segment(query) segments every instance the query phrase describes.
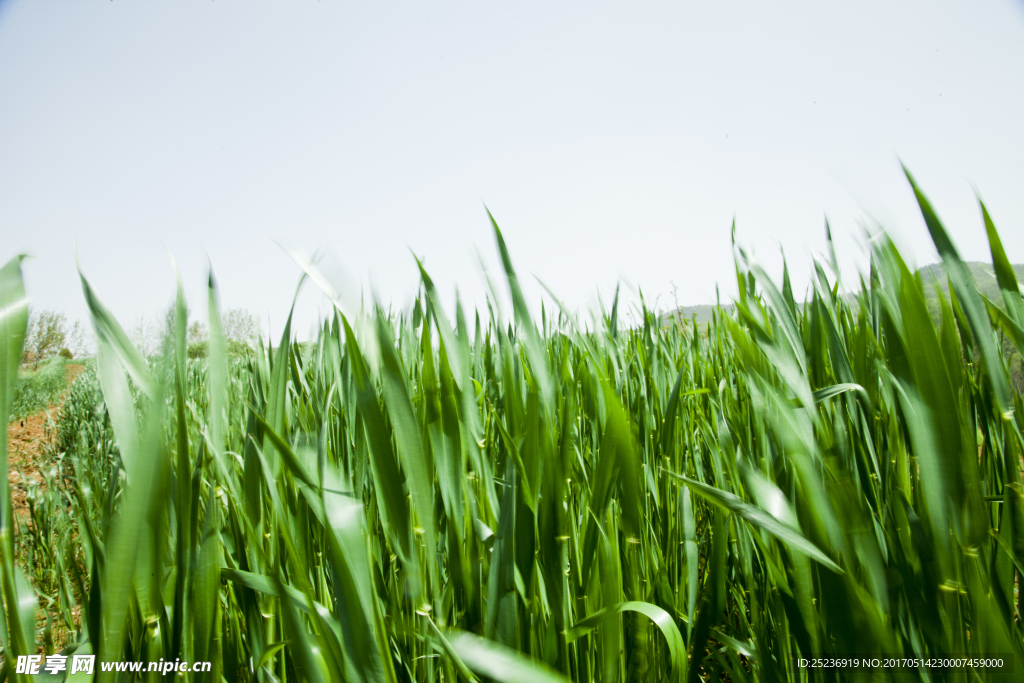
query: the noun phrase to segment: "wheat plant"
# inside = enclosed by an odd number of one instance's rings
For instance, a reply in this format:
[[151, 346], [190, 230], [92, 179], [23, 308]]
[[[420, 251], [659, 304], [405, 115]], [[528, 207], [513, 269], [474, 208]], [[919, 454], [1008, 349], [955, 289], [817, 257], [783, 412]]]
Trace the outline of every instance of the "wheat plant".
[[[337, 307], [311, 344], [295, 344], [289, 321], [275, 346], [259, 340], [244, 358], [229, 357], [218, 313], [218, 287], [210, 274], [207, 358], [187, 358], [186, 305], [179, 285], [173, 341], [163, 358], [143, 358], [83, 275], [82, 285], [96, 331], [98, 356], [66, 401], [58, 443], [59, 470], [34, 507], [30, 533], [12, 529], [7, 482], [0, 484], [0, 576], [5, 610], [0, 635], [8, 680], [24, 680], [11, 666], [14, 655], [56, 647], [48, 629], [58, 622], [70, 633], [64, 652], [92, 652], [102, 659], [212, 661], [213, 671], [186, 679], [218, 681], [603, 681], [1018, 680], [1024, 670], [1020, 584], [1024, 571], [1024, 504], [1021, 485], [1022, 399], [1009, 382], [1003, 337], [1024, 352], [1024, 301], [994, 226], [981, 207], [1002, 301], [980, 295], [942, 225], [911, 178], [911, 184], [950, 279], [936, 317], [925, 306], [925, 286], [883, 234], [871, 242], [871, 267], [846, 297], [833, 260], [816, 261], [808, 297], [796, 299], [786, 273], [778, 285], [739, 246], [734, 254], [739, 298], [733, 311], [717, 309], [710, 323], [661, 326], [655, 313], [641, 306], [641, 323], [627, 327], [614, 304], [599, 331], [586, 330], [568, 310], [532, 319], [500, 229], [493, 227], [513, 305], [507, 318], [493, 301], [489, 315], [443, 308], [427, 270], [411, 314], [375, 308], [346, 315]], [[1010, 657], [1014, 672], [964, 669], [810, 670], [799, 659], [828, 654], [932, 656], [952, 653]], [[25, 324], [25, 300], [17, 258], [0, 271], [0, 349], [4, 414], [9, 410]], [[309, 280], [335, 296], [314, 264], [299, 259]], [[18, 566], [16, 544], [31, 546]]]

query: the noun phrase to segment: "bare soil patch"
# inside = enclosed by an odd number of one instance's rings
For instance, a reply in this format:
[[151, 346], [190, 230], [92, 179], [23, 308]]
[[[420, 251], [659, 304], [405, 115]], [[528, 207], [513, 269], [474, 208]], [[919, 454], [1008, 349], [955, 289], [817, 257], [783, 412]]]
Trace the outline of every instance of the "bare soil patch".
[[[27, 495], [29, 486], [45, 487], [44, 471], [53, 466], [53, 443], [56, 425], [60, 418], [60, 410], [67, 393], [65, 392], [59, 403], [26, 418], [13, 421], [7, 428], [8, 469], [7, 475], [12, 497], [13, 512], [23, 524], [31, 524]], [[58, 621], [47, 622], [54, 617], [44, 607], [36, 613], [37, 631], [43, 633], [43, 643], [37, 646], [37, 653], [50, 654], [61, 650], [73, 634]], [[81, 364], [66, 364], [65, 369], [68, 388], [86, 367]], [[80, 606], [72, 609], [75, 628], [80, 626]]]
[[[26, 499], [27, 486], [29, 482], [39, 485], [44, 485], [43, 471], [51, 464], [52, 454], [48, 446], [52, 444], [55, 425], [59, 419], [61, 402], [24, 419], [13, 421], [7, 429], [8, 469], [7, 475], [12, 494], [12, 503], [15, 514], [26, 520], [29, 514]], [[67, 364], [65, 369], [68, 387], [85, 368], [82, 364]]]

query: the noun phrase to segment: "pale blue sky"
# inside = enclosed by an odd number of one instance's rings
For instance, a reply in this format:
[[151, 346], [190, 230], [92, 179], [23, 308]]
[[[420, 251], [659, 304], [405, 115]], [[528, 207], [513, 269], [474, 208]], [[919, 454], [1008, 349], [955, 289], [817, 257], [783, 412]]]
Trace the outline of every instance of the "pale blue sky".
[[[904, 2], [436, 3], [244, 2], [12, 1], [0, 4], [0, 232], [5, 260], [20, 250], [36, 256], [24, 269], [35, 304], [85, 315], [71, 253], [77, 241], [85, 273], [122, 321], [161, 309], [173, 294], [167, 247], [178, 260], [194, 310], [201, 311], [207, 253], [213, 262], [226, 306], [246, 306], [272, 318], [279, 330], [300, 271], [272, 240], [310, 252], [323, 245], [350, 281], [402, 306], [411, 301], [418, 277], [409, 249], [422, 256], [442, 291], [482, 303], [484, 284], [475, 250], [497, 264], [483, 202], [501, 223], [519, 271], [539, 276], [574, 307], [587, 307], [622, 278], [665, 306], [675, 282], [681, 303], [710, 303], [717, 281], [726, 297], [734, 291], [728, 224], [736, 214], [739, 238], [778, 274], [778, 245], [785, 247], [798, 282], [804, 281], [811, 250], [823, 250], [823, 214], [828, 213], [842, 261], [850, 269], [860, 255], [858, 220], [878, 218], [922, 264], [935, 256], [896, 159], [903, 158], [931, 197], [966, 259], [989, 258], [971, 182], [988, 202], [1012, 261], [1024, 262], [1024, 4], [1007, 0]], [[300, 301], [300, 326], [308, 329], [321, 303], [311, 287]], [[541, 296], [532, 278], [523, 277], [533, 302]]]

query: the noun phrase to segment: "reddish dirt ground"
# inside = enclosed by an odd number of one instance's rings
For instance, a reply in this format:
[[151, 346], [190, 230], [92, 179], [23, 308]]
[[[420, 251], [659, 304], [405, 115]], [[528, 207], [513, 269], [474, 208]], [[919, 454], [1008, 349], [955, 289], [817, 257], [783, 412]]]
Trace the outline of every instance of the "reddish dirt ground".
[[[26, 496], [29, 482], [39, 485], [44, 485], [43, 471], [49, 466], [52, 455], [48, 447], [52, 441], [54, 425], [59, 418], [60, 404], [56, 404], [27, 418], [13, 422], [7, 427], [8, 467], [7, 477], [11, 490], [13, 510], [23, 523], [28, 522], [29, 512]], [[60, 625], [56, 625], [46, 642], [37, 646], [37, 653], [50, 654], [63, 648], [71, 634]], [[66, 375], [68, 387], [85, 368], [80, 364], [66, 364]], [[37, 628], [43, 630], [48, 616], [44, 610], [39, 610], [36, 617]], [[74, 607], [73, 618], [77, 629], [80, 617], [80, 607]]]
[[[14, 511], [24, 520], [28, 518], [28, 508], [26, 500], [27, 483], [31, 481], [38, 485], [44, 482], [42, 471], [48, 464], [49, 453], [46, 447], [52, 438], [51, 430], [58, 418], [60, 406], [54, 405], [27, 418], [13, 422], [7, 427], [8, 467], [8, 481], [11, 488]], [[65, 369], [69, 386], [85, 368], [80, 364], [68, 364]]]

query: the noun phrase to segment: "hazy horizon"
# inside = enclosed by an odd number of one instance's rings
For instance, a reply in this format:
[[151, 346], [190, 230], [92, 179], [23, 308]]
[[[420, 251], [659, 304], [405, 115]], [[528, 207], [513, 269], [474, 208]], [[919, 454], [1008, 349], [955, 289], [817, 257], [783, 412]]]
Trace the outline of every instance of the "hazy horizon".
[[[532, 306], [541, 300], [537, 276], [575, 310], [595, 306], [597, 291], [608, 303], [618, 282], [662, 309], [682, 305], [713, 304], [717, 283], [726, 302], [735, 291], [729, 233], [735, 215], [738, 239], [778, 277], [785, 248], [796, 290], [804, 290], [812, 251], [823, 252], [826, 214], [843, 268], [851, 273], [861, 261], [860, 226], [877, 220], [919, 265], [937, 260], [898, 160], [903, 160], [932, 201], [965, 260], [990, 260], [972, 184], [987, 202], [1012, 262], [1024, 262], [1024, 128], [1024, 79], [1024, 2], [861, 3], [855, 10], [792, 2], [769, 8], [753, 3], [556, 6], [534, 4], [349, 7], [326, 2], [279, 5], [226, 1], [136, 5], [115, 1], [35, 3], [0, 1], [0, 210], [7, 259], [22, 251], [35, 257], [23, 265], [33, 305], [87, 318], [72, 252], [104, 301], [126, 326], [139, 316], [159, 314], [174, 294], [168, 250], [178, 263], [193, 312], [204, 316], [207, 256], [221, 285], [223, 307], [246, 307], [280, 330], [301, 271], [275, 241], [308, 254], [322, 248], [328, 269], [353, 297], [370, 292], [400, 308], [412, 301], [419, 277], [411, 251], [422, 258], [449, 305], [457, 285], [468, 306], [483, 306], [486, 288], [476, 251], [492, 270], [499, 267], [484, 203], [500, 224]], [[297, 306], [297, 329], [303, 337], [326, 303], [309, 284]]]

